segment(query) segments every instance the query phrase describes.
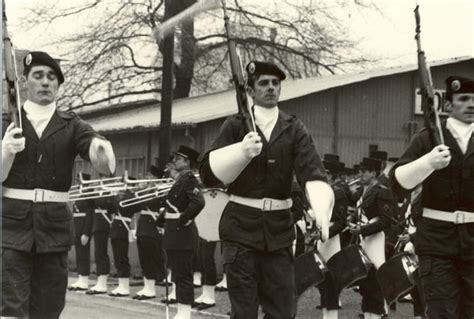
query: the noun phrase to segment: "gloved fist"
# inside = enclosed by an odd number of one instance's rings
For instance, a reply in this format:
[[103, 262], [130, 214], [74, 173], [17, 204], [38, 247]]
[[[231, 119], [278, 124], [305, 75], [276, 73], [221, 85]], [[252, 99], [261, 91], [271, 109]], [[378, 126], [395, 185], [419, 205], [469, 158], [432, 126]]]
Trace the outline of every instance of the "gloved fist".
[[252, 131], [247, 134], [242, 141], [242, 150], [244, 155], [247, 159], [251, 159], [259, 155], [261, 152], [263, 145], [261, 141], [261, 137], [259, 136], [257, 132]]
[[110, 142], [106, 140], [99, 138], [93, 138], [89, 150], [89, 157], [91, 162], [96, 170], [100, 173], [106, 176], [111, 176], [115, 171], [116, 161], [112, 146]]
[[87, 244], [89, 240], [89, 236], [88, 236], [84, 234], [82, 234], [80, 239], [81, 241], [81, 245], [83, 246], [87, 245]]
[[15, 137], [15, 135], [21, 135], [22, 133], [22, 129], [20, 128], [16, 128], [14, 127], [14, 123], [12, 122], [7, 128], [2, 141], [2, 152], [5, 152], [11, 154], [9, 155], [14, 155], [24, 150], [25, 148], [25, 138], [23, 137]]
[[427, 154], [427, 160], [430, 166], [435, 170], [439, 170], [444, 168], [448, 166], [450, 162], [451, 158], [449, 147], [443, 144], [437, 146], [435, 146], [430, 153]]

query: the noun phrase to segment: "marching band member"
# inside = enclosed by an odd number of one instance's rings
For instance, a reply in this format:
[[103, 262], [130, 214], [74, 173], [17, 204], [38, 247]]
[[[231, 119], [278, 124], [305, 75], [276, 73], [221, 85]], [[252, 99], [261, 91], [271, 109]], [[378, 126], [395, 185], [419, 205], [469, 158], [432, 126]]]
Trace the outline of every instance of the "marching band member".
[[[83, 200], [73, 203], [73, 214], [75, 237], [75, 248], [76, 260], [78, 276], [78, 280], [69, 287], [68, 289], [72, 291], [87, 291], [89, 288], [90, 260], [90, 240], [92, 232], [94, 208], [94, 202], [91, 198], [90, 200]], [[83, 174], [84, 179], [90, 179], [90, 174]]]
[[[332, 157], [333, 154], [325, 154], [324, 157], [323, 164], [327, 172], [328, 180], [329, 183], [333, 189], [335, 198], [335, 202], [332, 215], [331, 216], [331, 222], [329, 230], [329, 238], [334, 240], [331, 248], [324, 247], [325, 243], [320, 244], [320, 250], [322, 249], [331, 250], [330, 254], [334, 254], [341, 250], [340, 238], [335, 238], [335, 236], [339, 237], [339, 234], [343, 231], [346, 226], [348, 201], [345, 190], [340, 181], [339, 175], [343, 167], [342, 163], [338, 161], [339, 157]], [[331, 273], [327, 272], [325, 275], [325, 280], [321, 283], [318, 286], [321, 296], [321, 308], [323, 311], [323, 318], [328, 319], [338, 319], [339, 299], [339, 295], [336, 291], [335, 283]]]
[[107, 281], [110, 270], [110, 259], [108, 253], [108, 247], [110, 227], [112, 223], [112, 215], [115, 210], [111, 197], [102, 197], [94, 200], [95, 207], [93, 217], [93, 225], [92, 234], [94, 242], [94, 255], [95, 259], [97, 280], [96, 284], [85, 293], [89, 295], [103, 294], [107, 293]]
[[246, 68], [248, 75], [248, 91], [255, 103], [252, 110], [258, 130], [245, 133], [241, 115], [230, 116], [224, 123], [209, 152], [205, 154], [200, 169], [200, 176], [206, 186], [211, 187], [223, 183], [229, 186], [230, 200], [224, 210], [219, 227], [220, 238], [223, 242], [223, 255], [231, 305], [231, 318], [257, 318], [259, 303], [267, 316], [278, 318], [293, 318], [296, 314], [296, 303], [292, 243], [295, 237], [294, 227], [291, 212], [291, 185], [294, 172], [301, 187], [305, 189], [314, 212], [320, 221], [327, 219], [318, 217], [331, 214], [334, 195], [326, 180], [325, 171], [308, 130], [300, 120], [279, 110], [278, 105], [282, 80], [286, 77], [283, 71], [274, 64], [254, 61], [248, 64]]
[[420, 263], [419, 269], [426, 306], [427, 317], [431, 319], [442, 318], [474, 318], [474, 165], [474, 80], [457, 76], [446, 78], [446, 105], [450, 111], [448, 119], [441, 124], [445, 144], [433, 146], [431, 130], [423, 129], [414, 138], [392, 170], [391, 180], [393, 189], [399, 197], [403, 197], [418, 185], [422, 184], [422, 217], [418, 220], [415, 238], [415, 247]]
[[8, 115], [2, 114], [2, 181], [3, 185], [2, 204], [2, 301], [1, 317], [58, 318], [64, 307], [68, 276], [67, 261], [68, 250], [74, 242], [73, 234], [72, 215], [67, 205], [74, 161], [78, 154], [84, 159], [90, 161], [95, 169], [109, 176], [115, 169], [115, 159], [111, 144], [73, 113], [57, 110], [56, 100], [59, 87], [65, 80], [59, 64], [46, 52], [33, 51], [27, 54], [23, 61], [24, 70], [21, 82], [27, 92], [27, 99], [22, 108], [20, 116], [23, 128], [15, 128]]
[[[155, 298], [155, 281], [162, 282], [166, 276], [166, 271], [165, 262], [166, 258], [162, 243], [163, 238], [162, 231], [157, 225], [159, 212], [159, 209], [164, 206], [164, 199], [158, 198], [140, 205], [140, 212], [137, 223], [136, 234], [139, 259], [143, 274], [144, 284], [143, 289], [139, 290], [133, 299], [144, 300]], [[163, 178], [163, 171], [152, 165], [149, 170], [152, 178]]]
[[368, 256], [370, 260], [374, 265], [369, 271], [368, 276], [359, 282], [359, 286], [362, 297], [362, 310], [364, 314], [364, 318], [380, 318], [385, 312], [383, 295], [376, 278], [376, 271], [385, 261], [385, 239], [384, 230], [390, 226], [390, 219], [386, 216], [391, 216], [394, 208], [396, 204], [389, 188], [379, 183], [378, 177], [382, 168], [382, 163], [378, 160], [370, 158], [364, 158], [360, 166], [361, 174], [361, 182], [363, 186], [363, 191], [358, 203], [358, 207], [360, 212], [360, 219], [364, 224], [351, 225], [350, 232], [357, 236], [361, 235], [361, 246]]
[[193, 250], [195, 243], [198, 239], [198, 234], [194, 219], [199, 213], [205, 205], [204, 198], [199, 187], [199, 183], [191, 170], [192, 166], [197, 163], [199, 153], [192, 148], [181, 145], [178, 150], [174, 153], [173, 160], [174, 167], [177, 172], [173, 186], [169, 192], [166, 202], [166, 207], [164, 216], [165, 220], [165, 230], [163, 240], [163, 246], [166, 250], [168, 258], [168, 266], [171, 268], [173, 279], [176, 285], [176, 299], [178, 303], [178, 311], [175, 319], [189, 319], [191, 316], [191, 306], [194, 300], [193, 275], [192, 259], [193, 257]]

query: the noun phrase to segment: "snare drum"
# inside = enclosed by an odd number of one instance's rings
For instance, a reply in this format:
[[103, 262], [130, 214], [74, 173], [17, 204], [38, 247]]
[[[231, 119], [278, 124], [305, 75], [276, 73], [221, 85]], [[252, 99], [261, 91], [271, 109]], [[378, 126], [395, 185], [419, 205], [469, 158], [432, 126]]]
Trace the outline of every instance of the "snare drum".
[[294, 262], [295, 281], [296, 290], [298, 298], [305, 291], [310, 287], [318, 284], [324, 281], [327, 269], [323, 260], [321, 256], [317, 252], [313, 251], [309, 251], [302, 254], [296, 258]]
[[327, 267], [334, 278], [338, 295], [343, 289], [352, 285], [359, 280], [367, 277], [371, 264], [366, 254], [362, 250], [359, 245], [349, 245], [330, 258], [327, 262]]
[[219, 233], [218, 228], [219, 224], [223, 211], [229, 200], [229, 196], [224, 190], [215, 188], [212, 188], [203, 190], [203, 195], [205, 199], [205, 206], [195, 219], [195, 222], [199, 232], [199, 236], [205, 240], [210, 241], [219, 241]]
[[400, 297], [409, 292], [414, 286], [416, 281], [414, 276], [417, 276], [417, 271], [418, 263], [415, 256], [409, 253], [405, 252], [394, 256], [388, 260], [377, 270], [376, 274], [377, 280], [380, 286], [385, 299], [389, 305], [394, 302]]

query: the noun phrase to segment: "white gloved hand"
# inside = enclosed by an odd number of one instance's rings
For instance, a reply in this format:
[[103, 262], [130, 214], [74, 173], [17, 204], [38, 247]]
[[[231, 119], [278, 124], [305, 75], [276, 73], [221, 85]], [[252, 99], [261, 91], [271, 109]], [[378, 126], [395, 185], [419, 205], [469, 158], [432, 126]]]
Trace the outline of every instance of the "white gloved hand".
[[106, 176], [111, 176], [115, 171], [116, 161], [112, 146], [110, 142], [106, 140], [99, 138], [93, 138], [90, 145], [89, 152], [89, 157], [92, 164], [95, 169], [100, 173]]
[[128, 240], [131, 244], [133, 242], [137, 239], [136, 234], [136, 229], [131, 229], [128, 234]]
[[410, 253], [415, 254], [415, 248], [412, 242], [409, 242], [405, 245], [404, 250], [405, 252], [409, 252]]
[[10, 155], [14, 155], [24, 150], [25, 148], [25, 137], [15, 137], [16, 134], [22, 135], [22, 129], [14, 127], [13, 121], [7, 128], [2, 141], [2, 152], [7, 153]]
[[88, 236], [84, 234], [82, 234], [80, 240], [81, 238], [81, 244], [82, 246], [86, 246], [89, 240], [89, 236]]
[[451, 158], [449, 147], [443, 144], [436, 146], [432, 149], [432, 151], [425, 155], [430, 166], [435, 170], [439, 170], [444, 168], [448, 166], [450, 162]]
[[247, 133], [242, 141], [241, 145], [243, 154], [247, 159], [251, 159], [259, 155], [261, 152], [263, 145], [260, 137], [257, 132], [252, 131], [252, 132]]

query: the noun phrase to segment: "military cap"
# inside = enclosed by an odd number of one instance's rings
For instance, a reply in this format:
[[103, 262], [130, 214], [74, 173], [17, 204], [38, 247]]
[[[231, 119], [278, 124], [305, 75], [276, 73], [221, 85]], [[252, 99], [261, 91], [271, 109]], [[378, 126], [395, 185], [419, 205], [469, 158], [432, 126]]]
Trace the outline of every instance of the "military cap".
[[377, 159], [381, 161], [387, 161], [387, 156], [388, 156], [387, 152], [383, 151], [374, 151], [370, 153], [369, 158]]
[[445, 80], [446, 88], [446, 98], [451, 99], [453, 94], [460, 93], [474, 93], [474, 81], [473, 79], [457, 76], [450, 76]]
[[397, 157], [389, 157], [387, 161], [395, 163], [398, 162], [399, 158]]
[[25, 75], [29, 73], [30, 69], [34, 66], [44, 65], [52, 68], [57, 75], [59, 84], [62, 84], [64, 81], [64, 76], [58, 63], [48, 54], [44, 52], [40, 51], [32, 51], [27, 54], [23, 60], [24, 70]]
[[339, 160], [339, 156], [335, 154], [324, 154], [323, 159], [325, 161], [331, 161], [338, 162]]
[[287, 79], [285, 74], [278, 66], [272, 63], [267, 62], [253, 61], [252, 61], [247, 64], [246, 69], [248, 75], [250, 76], [254, 74], [257, 74], [274, 75], [276, 76], [281, 80]]
[[340, 172], [341, 168], [340, 163], [336, 161], [331, 161], [323, 160], [323, 162], [322, 162], [326, 170], [332, 173], [336, 173]]
[[382, 168], [382, 161], [378, 160], [380, 159], [372, 158], [365, 158], [365, 156], [360, 164], [360, 169], [363, 170], [365, 169], [371, 171], [380, 171]]
[[184, 145], [180, 145], [177, 151], [174, 152], [174, 154], [181, 156], [192, 161], [193, 162], [197, 163], [200, 153], [192, 148]]

